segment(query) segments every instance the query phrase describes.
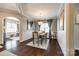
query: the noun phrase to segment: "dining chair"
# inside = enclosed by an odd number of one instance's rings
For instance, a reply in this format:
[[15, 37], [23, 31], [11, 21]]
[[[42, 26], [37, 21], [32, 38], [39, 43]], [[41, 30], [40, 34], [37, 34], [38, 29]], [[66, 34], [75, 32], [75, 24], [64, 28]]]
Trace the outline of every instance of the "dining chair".
[[33, 44], [38, 44], [39, 46], [39, 37], [38, 32], [33, 32]]

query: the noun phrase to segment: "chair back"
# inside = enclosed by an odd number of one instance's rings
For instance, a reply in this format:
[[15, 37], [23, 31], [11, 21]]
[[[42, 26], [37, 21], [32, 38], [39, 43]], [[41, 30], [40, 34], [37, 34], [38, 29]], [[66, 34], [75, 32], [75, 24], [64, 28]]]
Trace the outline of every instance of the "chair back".
[[38, 39], [38, 32], [33, 32], [33, 40], [36, 39]]

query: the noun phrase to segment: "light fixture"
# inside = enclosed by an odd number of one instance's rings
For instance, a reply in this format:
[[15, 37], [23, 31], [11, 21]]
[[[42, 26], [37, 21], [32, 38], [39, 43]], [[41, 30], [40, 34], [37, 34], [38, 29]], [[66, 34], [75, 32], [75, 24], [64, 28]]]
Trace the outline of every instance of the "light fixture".
[[44, 24], [40, 21], [40, 22], [37, 23], [40, 25]]

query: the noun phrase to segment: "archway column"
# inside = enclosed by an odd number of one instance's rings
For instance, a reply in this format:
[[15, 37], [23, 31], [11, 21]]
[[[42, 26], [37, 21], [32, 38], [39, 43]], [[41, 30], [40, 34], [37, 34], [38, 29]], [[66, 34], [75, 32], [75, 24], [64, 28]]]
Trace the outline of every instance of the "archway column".
[[69, 3], [68, 3], [64, 5], [64, 16], [65, 18], [63, 19], [66, 19], [66, 55], [70, 56], [68, 55], [74, 55], [74, 42], [73, 44], [74, 38], [74, 15], [73, 4]]

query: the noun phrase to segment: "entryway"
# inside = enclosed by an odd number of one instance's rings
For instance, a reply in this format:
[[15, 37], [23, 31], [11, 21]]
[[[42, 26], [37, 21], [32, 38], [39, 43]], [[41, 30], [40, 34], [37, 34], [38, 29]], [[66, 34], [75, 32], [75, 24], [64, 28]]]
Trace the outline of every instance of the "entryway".
[[8, 17], [4, 18], [3, 24], [4, 30], [3, 34], [5, 35], [3, 35], [4, 41], [4, 45], [6, 49], [11, 49], [17, 46], [17, 43], [20, 39], [19, 35], [20, 29], [20, 23], [19, 19], [18, 19], [14, 17]]

